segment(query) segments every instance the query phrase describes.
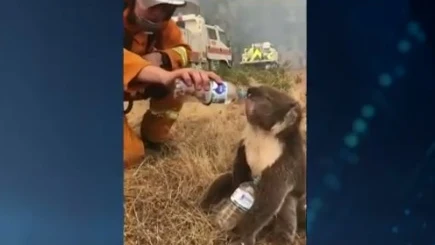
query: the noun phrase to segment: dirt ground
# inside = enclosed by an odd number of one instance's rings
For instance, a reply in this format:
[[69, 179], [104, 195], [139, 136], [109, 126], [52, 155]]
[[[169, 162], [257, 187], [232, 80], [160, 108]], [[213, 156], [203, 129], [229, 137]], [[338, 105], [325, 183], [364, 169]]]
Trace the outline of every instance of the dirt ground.
[[[158, 156], [149, 156], [137, 167], [125, 171], [124, 193], [125, 197], [125, 220], [124, 233], [126, 245], [225, 245], [226, 236], [215, 229], [210, 223], [209, 218], [198, 209], [198, 203], [203, 193], [216, 176], [229, 169], [234, 155], [234, 151], [242, 130], [246, 122], [244, 116], [243, 106], [235, 104], [205, 106], [196, 102], [186, 102], [183, 108], [179, 119], [173, 129], [173, 142], [171, 147], [172, 151]], [[135, 102], [133, 109], [127, 116], [129, 123], [138, 131], [141, 118], [148, 106], [148, 102]], [[305, 71], [299, 71], [302, 77], [301, 81], [294, 86], [289, 94], [298, 97], [304, 107], [306, 103], [306, 78]], [[306, 131], [306, 123], [305, 119], [301, 130]], [[306, 243], [301, 240], [302, 244]]]

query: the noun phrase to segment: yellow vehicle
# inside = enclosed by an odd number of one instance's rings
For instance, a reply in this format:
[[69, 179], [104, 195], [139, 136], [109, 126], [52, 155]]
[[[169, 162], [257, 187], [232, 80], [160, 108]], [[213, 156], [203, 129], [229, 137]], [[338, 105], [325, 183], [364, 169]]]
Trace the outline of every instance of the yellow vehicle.
[[278, 67], [279, 61], [279, 56], [277, 51], [270, 42], [265, 42], [261, 43], [253, 43], [249, 48], [245, 48], [242, 56], [242, 60], [239, 65], [247, 66], [251, 66], [260, 67], [266, 69], [274, 68]]

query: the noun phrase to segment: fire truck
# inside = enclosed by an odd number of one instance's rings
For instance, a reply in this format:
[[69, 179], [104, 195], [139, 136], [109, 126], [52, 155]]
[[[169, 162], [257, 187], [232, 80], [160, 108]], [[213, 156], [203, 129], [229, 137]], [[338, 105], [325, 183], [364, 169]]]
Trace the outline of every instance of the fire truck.
[[177, 8], [177, 9], [172, 18], [176, 22], [183, 34], [184, 40], [191, 46], [192, 50], [191, 61], [191, 66], [207, 70], [215, 70], [220, 66], [232, 67], [232, 51], [230, 46], [230, 42], [226, 35], [224, 30], [217, 25], [213, 25], [207, 24], [200, 11], [199, 0], [187, 0], [185, 6]]
[[279, 55], [277, 51], [270, 42], [264, 42], [260, 43], [253, 43], [249, 48], [245, 48], [242, 57], [242, 62], [240, 62], [240, 65], [245, 66], [251, 66], [260, 68], [264, 69], [268, 69], [275, 68], [279, 66]]

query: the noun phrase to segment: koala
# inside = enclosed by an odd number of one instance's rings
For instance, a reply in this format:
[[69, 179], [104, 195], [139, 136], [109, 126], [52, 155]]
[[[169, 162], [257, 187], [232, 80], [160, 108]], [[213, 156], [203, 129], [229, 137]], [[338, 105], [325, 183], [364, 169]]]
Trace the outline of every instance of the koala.
[[294, 244], [298, 225], [305, 225], [306, 215], [306, 157], [304, 149], [304, 141], [299, 128], [302, 117], [302, 107], [297, 101], [286, 94], [268, 86], [250, 87], [247, 91], [247, 98], [245, 103], [246, 117], [248, 122], [238, 146], [231, 173], [222, 174], [212, 183], [202, 200], [201, 206], [205, 211], [209, 211], [224, 198], [228, 198], [237, 187], [243, 182], [252, 180], [256, 177], [261, 177], [255, 191], [255, 200], [253, 205], [243, 217], [234, 230], [239, 238], [231, 245], [255, 245], [258, 234], [266, 227], [272, 227], [273, 237], [272, 243], [279, 245]]

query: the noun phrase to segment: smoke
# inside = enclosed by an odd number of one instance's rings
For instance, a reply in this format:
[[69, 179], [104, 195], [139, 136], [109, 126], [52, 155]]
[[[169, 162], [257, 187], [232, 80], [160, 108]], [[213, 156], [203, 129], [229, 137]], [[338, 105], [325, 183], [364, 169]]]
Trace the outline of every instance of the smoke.
[[306, 51], [306, 0], [271, 0], [267, 1], [263, 0], [200, 0], [201, 11], [209, 23], [219, 25], [226, 31], [236, 52], [240, 53], [243, 48], [250, 45], [251, 43], [269, 41], [276, 47], [280, 53], [290, 52], [294, 52], [305, 55]]

